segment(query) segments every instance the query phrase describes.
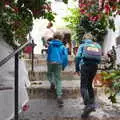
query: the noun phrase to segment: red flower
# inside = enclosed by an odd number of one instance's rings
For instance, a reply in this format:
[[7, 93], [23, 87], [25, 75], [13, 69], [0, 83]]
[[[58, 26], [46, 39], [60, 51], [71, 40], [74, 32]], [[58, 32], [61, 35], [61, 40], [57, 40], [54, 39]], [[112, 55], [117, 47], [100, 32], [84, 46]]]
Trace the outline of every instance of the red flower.
[[116, 14], [120, 15], [120, 10], [118, 10]]
[[41, 9], [42, 8], [43, 9], [47, 9], [47, 5], [42, 5]]
[[110, 7], [107, 3], [104, 7], [105, 13], [108, 15], [110, 12]]
[[78, 7], [82, 8], [86, 8], [87, 6], [87, 5], [82, 3], [78, 5], [80, 6]]
[[85, 15], [88, 17], [90, 17], [92, 15], [89, 13]]
[[90, 16], [89, 19], [91, 21], [96, 21], [100, 18], [99, 17], [98, 15], [94, 16]]
[[88, 2], [87, 6], [91, 6], [93, 3], [92, 2]]
[[112, 11], [116, 11], [116, 6], [112, 6]]
[[50, 11], [51, 11], [51, 6], [49, 5], [47, 5], [47, 10]]
[[80, 13], [85, 14], [86, 12], [83, 8], [82, 10], [81, 8]]
[[103, 4], [104, 0], [99, 0], [99, 9], [101, 9]]
[[9, 2], [5, 2], [4, 5], [10, 5], [10, 3]]
[[27, 105], [24, 105], [22, 109], [25, 113], [26, 110], [27, 112], [30, 107], [28, 106], [30, 105], [25, 104]]
[[13, 7], [14, 10], [17, 14], [19, 11], [20, 10], [16, 7]]
[[108, 0], [111, 2], [116, 2], [118, 0]]

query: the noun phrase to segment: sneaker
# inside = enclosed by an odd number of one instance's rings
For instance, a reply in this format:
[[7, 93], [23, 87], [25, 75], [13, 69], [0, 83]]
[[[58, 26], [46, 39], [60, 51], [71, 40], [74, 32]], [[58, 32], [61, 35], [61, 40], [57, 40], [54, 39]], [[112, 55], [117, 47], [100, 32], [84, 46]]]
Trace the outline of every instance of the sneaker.
[[83, 118], [88, 118], [90, 113], [94, 111], [95, 111], [95, 106], [91, 105], [93, 106], [87, 106], [85, 107], [83, 112], [81, 116]]
[[57, 102], [59, 106], [59, 107], [63, 107], [64, 102], [63, 101], [62, 97], [60, 96], [58, 97], [57, 98]]
[[55, 89], [55, 85], [52, 83], [50, 87], [50, 91], [54, 91]]

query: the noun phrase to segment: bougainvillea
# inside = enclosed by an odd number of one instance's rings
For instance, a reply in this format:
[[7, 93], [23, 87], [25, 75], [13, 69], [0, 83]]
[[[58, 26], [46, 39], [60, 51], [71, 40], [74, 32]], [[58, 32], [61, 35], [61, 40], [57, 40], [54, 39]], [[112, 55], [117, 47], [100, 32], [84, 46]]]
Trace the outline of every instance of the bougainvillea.
[[13, 44], [15, 39], [17, 41], [20, 43], [22, 43], [26, 41], [26, 37], [28, 33], [31, 29], [33, 24], [33, 19], [37, 18], [42, 17], [45, 19], [48, 19], [50, 21], [54, 20], [54, 15], [50, 7], [50, 3], [46, 2], [46, 0], [1, 0], [0, 3], [0, 26], [2, 33], [3, 31], [4, 36], [6, 39], [8, 43]]
[[[80, 12], [81, 16], [87, 17], [89, 21], [90, 21], [95, 24], [96, 24], [97, 21], [100, 25], [101, 21], [103, 23], [105, 23], [105, 28], [108, 27], [114, 30], [115, 30], [114, 21], [112, 18], [114, 15], [115, 18], [115, 15], [119, 14], [120, 12], [119, 13], [120, 9], [120, 0], [99, 0], [98, 2], [95, 0], [79, 0], [79, 4]], [[109, 16], [113, 16], [112, 17], [111, 17]], [[102, 27], [102, 24], [101, 25]]]
[[[82, 38], [83, 34], [87, 32], [91, 32], [94, 36], [95, 38], [98, 42], [102, 42], [104, 40], [104, 36], [107, 32], [108, 27], [114, 31], [115, 31], [114, 18], [117, 14], [120, 14], [120, 0], [97, 0], [99, 1], [93, 0], [79, 0], [79, 8], [73, 8], [72, 13], [75, 9], [79, 9], [77, 10], [79, 14], [79, 15], [77, 19], [79, 19], [78, 23], [74, 22], [76, 24], [72, 29], [72, 30], [74, 33], [74, 39], [78, 41], [82, 40]], [[74, 21], [74, 18], [76, 18], [71, 16], [75, 16], [75, 14], [65, 18], [67, 22], [69, 22], [68, 26], [70, 29], [71, 24], [73, 24], [74, 23], [70, 21]], [[69, 17], [72, 18], [73, 18], [73, 20], [69, 20]]]

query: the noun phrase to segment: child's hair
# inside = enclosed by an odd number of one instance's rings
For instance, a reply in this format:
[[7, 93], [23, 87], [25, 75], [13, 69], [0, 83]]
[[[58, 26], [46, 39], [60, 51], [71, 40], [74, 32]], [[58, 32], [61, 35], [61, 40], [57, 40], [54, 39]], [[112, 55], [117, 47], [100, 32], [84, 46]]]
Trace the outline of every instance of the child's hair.
[[85, 35], [84, 33], [83, 40], [85, 39], [89, 39], [93, 40], [93, 35], [90, 33], [86, 33]]
[[53, 38], [56, 39], [62, 40], [63, 38], [63, 34], [59, 32], [55, 32]]
[[54, 39], [51, 37], [47, 40], [48, 42], [52, 40]]

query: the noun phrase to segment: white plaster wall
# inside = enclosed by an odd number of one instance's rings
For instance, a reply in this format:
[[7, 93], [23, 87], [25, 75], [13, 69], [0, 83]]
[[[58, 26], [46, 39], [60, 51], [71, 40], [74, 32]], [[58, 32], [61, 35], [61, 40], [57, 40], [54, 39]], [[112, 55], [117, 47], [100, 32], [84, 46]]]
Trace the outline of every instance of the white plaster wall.
[[[72, 0], [69, 0], [68, 3], [68, 4], [63, 3], [62, 0], [58, 2], [59, 1], [51, 0], [47, 0], [49, 1], [53, 4], [51, 4], [52, 10], [55, 14], [56, 12], [55, 21], [53, 25], [54, 32], [55, 30], [56, 32], [56, 28], [65, 28], [66, 24], [62, 18], [69, 14], [68, 8], [76, 7], [78, 2], [76, 0], [76, 2]], [[44, 19], [41, 18], [39, 19], [34, 20], [34, 24], [33, 29], [31, 33], [31, 34], [33, 38], [36, 45], [37, 43], [37, 45], [34, 50], [34, 53], [37, 54], [41, 54], [41, 49], [45, 48], [44, 47], [42, 43], [41, 38], [43, 35], [45, 30], [48, 23], [48, 21]]]
[[35, 21], [34, 19], [34, 24], [33, 29], [31, 33], [32, 36], [34, 40], [34, 42], [36, 45], [34, 49], [34, 53], [37, 54], [41, 54], [41, 49], [43, 49], [44, 48], [41, 38], [43, 36], [45, 28], [46, 28], [48, 21], [43, 19], [36, 19]]
[[114, 33], [112, 30], [108, 29], [108, 33], [105, 37], [103, 45], [103, 49], [104, 53], [108, 53], [106, 52], [112, 49], [112, 46], [116, 46], [116, 44], [115, 40], [120, 34], [120, 16], [117, 15], [114, 19], [115, 21], [115, 27], [116, 29]]
[[[12, 87], [13, 89], [9, 90], [0, 90], [0, 120], [10, 120], [11, 116], [12, 118], [14, 114], [14, 62], [14, 58], [11, 59], [1, 67], [0, 68], [0, 87], [4, 87], [2, 86], [8, 87]], [[20, 60], [19, 63], [19, 104], [20, 110], [24, 104], [29, 100], [26, 88], [27, 85], [27, 88], [30, 84], [28, 77], [28, 73], [27, 71], [23, 60]], [[3, 39], [0, 34], [0, 60], [1, 60], [11, 53], [13, 50], [7, 43], [3, 41]]]

